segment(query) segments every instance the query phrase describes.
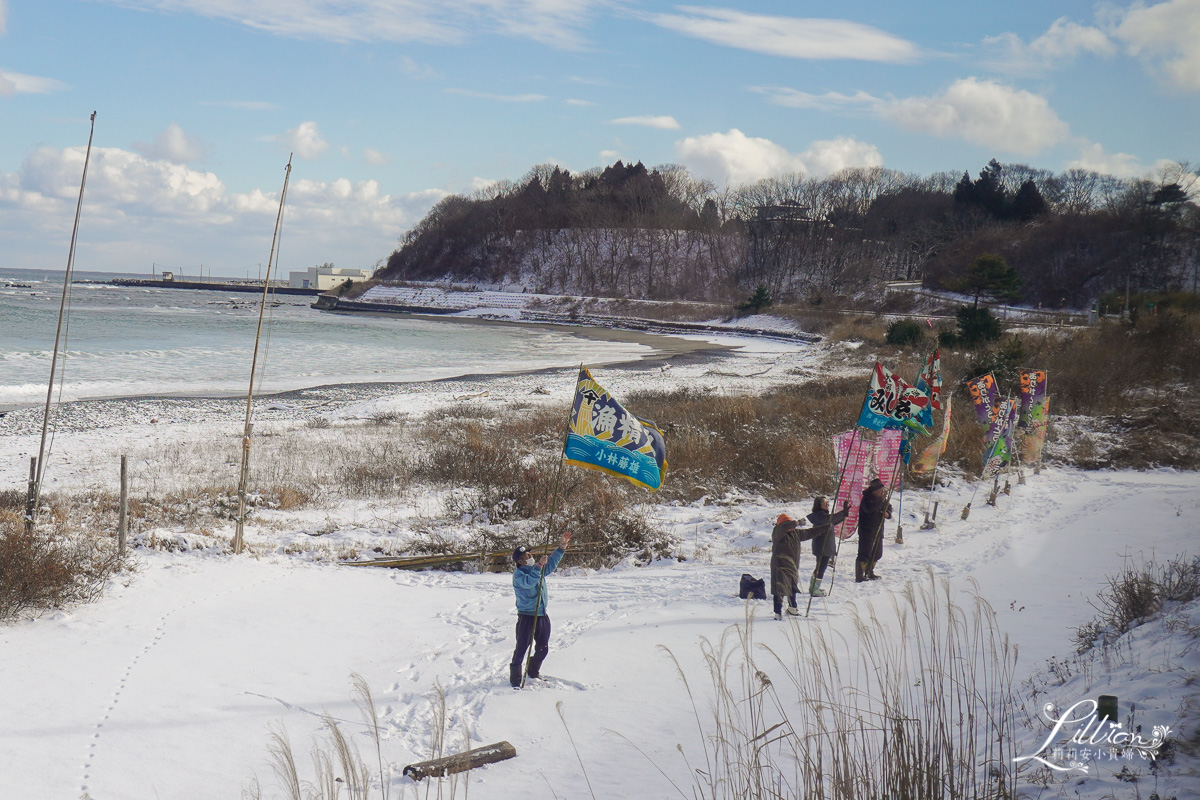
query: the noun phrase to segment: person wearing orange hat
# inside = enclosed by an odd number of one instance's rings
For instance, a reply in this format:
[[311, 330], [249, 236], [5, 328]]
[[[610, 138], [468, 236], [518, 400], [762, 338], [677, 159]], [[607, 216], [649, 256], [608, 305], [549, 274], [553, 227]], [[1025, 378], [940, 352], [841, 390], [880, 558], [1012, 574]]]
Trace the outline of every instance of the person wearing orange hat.
[[787, 615], [799, 616], [796, 600], [798, 589], [798, 565], [800, 557], [800, 544], [812, 538], [814, 532], [810, 529], [805, 530], [803, 521], [797, 522], [785, 513], [780, 513], [772, 532], [771, 573], [771, 591], [773, 595], [774, 616], [777, 621], [782, 619], [784, 597], [788, 600]]

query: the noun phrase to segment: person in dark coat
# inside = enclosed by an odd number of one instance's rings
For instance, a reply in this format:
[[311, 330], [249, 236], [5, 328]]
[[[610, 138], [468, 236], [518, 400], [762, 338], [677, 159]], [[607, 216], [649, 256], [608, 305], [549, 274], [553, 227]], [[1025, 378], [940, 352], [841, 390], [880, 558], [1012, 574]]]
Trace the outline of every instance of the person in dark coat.
[[783, 600], [786, 596], [788, 603], [787, 613], [794, 616], [799, 614], [796, 602], [796, 596], [798, 589], [798, 566], [801, 543], [811, 538], [813, 532], [802, 527], [803, 523], [798, 523], [785, 513], [780, 513], [772, 532], [771, 575], [771, 588], [775, 619], [782, 619]]
[[814, 499], [812, 512], [807, 517], [814, 535], [811, 544], [813, 553], [817, 560], [816, 567], [809, 583], [809, 595], [822, 598], [826, 594], [820, 587], [825, 572], [837, 549], [837, 543], [833, 530], [835, 526], [843, 522], [849, 514], [849, 501], [845, 503], [842, 510], [833, 515], [829, 514], [829, 504], [826, 498], [818, 496]]
[[886, 488], [882, 481], [875, 477], [863, 492], [859, 511], [858, 522], [859, 545], [856, 566], [856, 582], [879, 579], [874, 572], [874, 566], [882, 556], [883, 530], [884, 520], [892, 517], [892, 507], [886, 497]]

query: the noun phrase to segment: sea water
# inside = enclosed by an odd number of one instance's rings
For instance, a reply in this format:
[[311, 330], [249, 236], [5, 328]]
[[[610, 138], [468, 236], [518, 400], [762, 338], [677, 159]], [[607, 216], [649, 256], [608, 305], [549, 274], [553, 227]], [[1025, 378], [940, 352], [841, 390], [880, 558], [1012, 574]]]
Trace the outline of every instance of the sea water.
[[[266, 311], [258, 359], [261, 370], [255, 390], [268, 393], [329, 384], [429, 380], [467, 374], [510, 372], [639, 359], [654, 349], [640, 344], [599, 340], [535, 326], [482, 324], [463, 320], [331, 313], [312, 310], [310, 296], [274, 295]], [[70, 288], [58, 366], [62, 400], [155, 395], [238, 395], [247, 391], [262, 294], [232, 291], [168, 289], [74, 282]], [[63, 286], [61, 272], [0, 269], [0, 409], [42, 402], [47, 390]], [[75, 280], [106, 281], [118, 275], [76, 272]]]

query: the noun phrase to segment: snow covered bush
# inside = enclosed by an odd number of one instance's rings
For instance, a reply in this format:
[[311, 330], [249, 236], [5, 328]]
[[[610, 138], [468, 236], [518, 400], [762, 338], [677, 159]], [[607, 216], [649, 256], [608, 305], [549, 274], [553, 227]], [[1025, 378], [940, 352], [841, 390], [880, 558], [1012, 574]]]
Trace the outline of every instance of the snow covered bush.
[[0, 506], [0, 619], [10, 618], [23, 612], [49, 609], [73, 602], [88, 601], [98, 596], [107, 578], [120, 566], [121, 560], [112, 542], [84, 533], [67, 529], [64, 516], [48, 513], [32, 534], [26, 532], [23, 510]]

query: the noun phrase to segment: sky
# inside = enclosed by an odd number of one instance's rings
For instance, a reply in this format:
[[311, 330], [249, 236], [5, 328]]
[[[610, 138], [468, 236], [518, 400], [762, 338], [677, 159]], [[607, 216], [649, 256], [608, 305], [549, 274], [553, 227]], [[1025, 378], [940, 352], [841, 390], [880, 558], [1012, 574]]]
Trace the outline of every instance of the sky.
[[878, 166], [923, 175], [944, 171], [977, 173], [991, 158], [1056, 171], [1079, 167], [1124, 177], [1152, 176], [1163, 163], [1200, 160], [1200, 0], [1124, 3], [1015, 1], [1003, 4], [775, 1], [691, 5], [643, 0], [15, 0], [0, 0], [0, 268], [61, 269], [66, 266], [92, 112], [97, 112], [74, 268], [149, 273], [152, 269], [254, 278], [268, 261], [289, 154], [292, 165], [277, 262], [282, 272], [330, 262], [340, 267], [373, 268], [440, 198], [523, 177], [536, 164], [553, 163], [576, 172], [613, 163], [678, 164], [724, 188], [795, 171], [819, 177], [846, 167]]

